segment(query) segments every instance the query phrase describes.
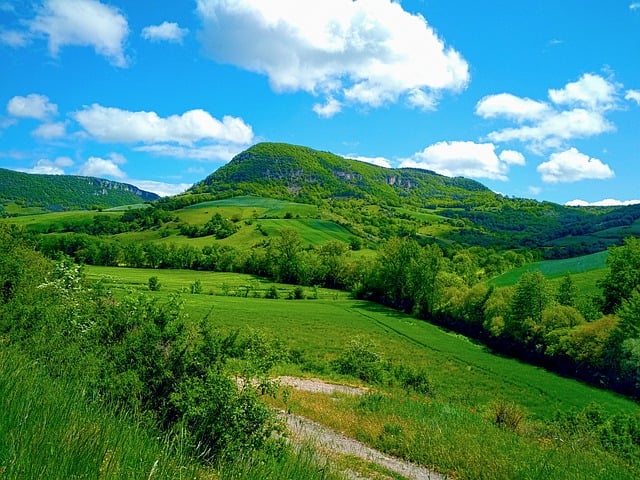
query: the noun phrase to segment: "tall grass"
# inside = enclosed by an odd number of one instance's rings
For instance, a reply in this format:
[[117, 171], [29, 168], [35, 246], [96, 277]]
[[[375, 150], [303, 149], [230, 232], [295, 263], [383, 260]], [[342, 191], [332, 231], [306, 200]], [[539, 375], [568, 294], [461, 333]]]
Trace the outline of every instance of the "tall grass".
[[549, 428], [534, 422], [521, 421], [516, 425], [504, 425], [497, 423], [492, 411], [471, 409], [440, 401], [436, 398], [404, 395], [398, 392], [379, 394], [369, 394], [359, 398], [340, 395], [331, 396], [294, 392], [290, 398], [287, 408], [331, 427], [378, 449], [428, 467], [458, 480], [467, 479], [508, 480], [512, 479], [619, 480], [636, 478], [639, 473], [637, 466], [627, 464], [623, 458], [609, 454], [595, 444], [563, 435], [562, 431]]
[[88, 401], [80, 385], [72, 381], [50, 380], [36, 363], [28, 361], [20, 354], [0, 347], [0, 479], [62, 479], [83, 478], [106, 479], [178, 479], [213, 478], [213, 474], [191, 462], [186, 453], [181, 451], [179, 441], [169, 441], [140, 428], [132, 418], [116, 416], [107, 408]]

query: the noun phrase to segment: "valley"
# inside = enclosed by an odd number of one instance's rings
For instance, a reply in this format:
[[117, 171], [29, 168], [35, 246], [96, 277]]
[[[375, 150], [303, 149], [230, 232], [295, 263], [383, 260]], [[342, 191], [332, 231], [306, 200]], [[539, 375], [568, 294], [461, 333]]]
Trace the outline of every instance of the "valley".
[[[183, 461], [198, 455], [193, 446], [209, 441], [209, 458], [190, 473], [190, 478], [263, 478], [268, 467], [276, 478], [310, 478], [310, 471], [323, 472], [319, 478], [340, 478], [340, 471], [355, 469], [367, 477], [398, 478], [346, 456], [332, 457], [326, 470], [316, 467], [326, 459], [273, 444], [271, 407], [320, 423], [381, 452], [408, 460], [449, 478], [628, 478], [640, 468], [639, 366], [640, 208], [629, 207], [581, 209], [499, 196], [474, 181], [413, 169], [385, 169], [301, 147], [281, 144], [257, 144], [182, 195], [91, 210], [72, 208], [46, 213], [6, 206], [0, 229], [2, 235], [0, 353], [51, 366], [42, 378], [67, 379], [116, 410], [139, 416], [143, 424], [185, 444]], [[272, 380], [284, 376], [367, 388], [368, 394], [359, 397], [284, 389]], [[256, 451], [265, 459], [263, 467], [242, 462], [234, 466], [220, 459]], [[233, 377], [264, 383], [231, 392], [228, 381]], [[281, 458], [301, 470], [284, 474]], [[73, 355], [79, 357], [76, 367], [67, 363]], [[0, 456], [0, 469], [10, 461]], [[191, 428], [185, 439], [177, 433]]]

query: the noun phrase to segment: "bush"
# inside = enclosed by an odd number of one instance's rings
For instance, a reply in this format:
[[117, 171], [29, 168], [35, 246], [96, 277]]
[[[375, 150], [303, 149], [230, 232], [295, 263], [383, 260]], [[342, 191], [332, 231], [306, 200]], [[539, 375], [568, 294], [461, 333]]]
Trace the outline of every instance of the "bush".
[[264, 298], [269, 299], [276, 299], [280, 298], [279, 292], [278, 291], [275, 285], [271, 285], [266, 291], [264, 295]]
[[192, 294], [198, 294], [202, 293], [202, 285], [200, 281], [201, 280], [197, 280], [190, 286], [190, 290]]
[[368, 383], [382, 383], [387, 375], [387, 369], [388, 365], [377, 352], [374, 351], [374, 345], [368, 340], [359, 337], [350, 341], [347, 349], [339, 358], [334, 361], [335, 368], [338, 373], [345, 375], [350, 375], [360, 379]]
[[304, 288], [300, 286], [296, 286], [293, 291], [292, 290], [289, 294], [289, 299], [294, 300], [300, 300], [305, 298], [305, 293]]
[[422, 395], [431, 395], [433, 392], [433, 387], [425, 369], [415, 370], [401, 365], [394, 370], [394, 375], [405, 389]]
[[161, 285], [157, 276], [153, 276], [148, 279], [148, 286], [149, 290], [153, 291], [157, 291], [160, 289]]

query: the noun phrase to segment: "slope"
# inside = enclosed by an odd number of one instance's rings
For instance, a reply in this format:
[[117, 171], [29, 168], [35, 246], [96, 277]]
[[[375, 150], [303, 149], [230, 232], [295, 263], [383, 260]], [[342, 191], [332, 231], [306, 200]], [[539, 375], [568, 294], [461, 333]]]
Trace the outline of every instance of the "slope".
[[20, 207], [37, 207], [41, 211], [60, 211], [78, 209], [107, 208], [156, 200], [160, 197], [153, 193], [144, 191], [132, 185], [98, 178], [77, 176], [29, 174], [0, 168], [0, 208], [14, 204]]
[[[384, 168], [304, 147], [278, 143], [260, 143], [239, 154], [228, 164], [217, 170], [184, 194], [166, 201], [178, 207], [206, 200], [251, 195], [319, 205], [330, 210], [338, 219], [366, 231], [365, 225], [375, 225], [380, 217], [389, 223], [398, 222], [404, 225], [388, 233], [395, 234], [418, 234], [431, 231], [432, 222], [422, 220], [425, 214], [436, 214], [447, 226], [436, 230], [438, 239], [448, 242], [499, 248], [543, 248], [546, 258], [563, 258], [599, 251], [618, 243], [634, 229], [634, 223], [640, 219], [640, 206], [585, 208], [568, 207], [548, 202], [505, 197], [470, 179], [446, 177], [427, 170]], [[375, 237], [386, 238], [385, 232], [373, 231]], [[375, 206], [374, 211], [368, 211], [368, 206]]]

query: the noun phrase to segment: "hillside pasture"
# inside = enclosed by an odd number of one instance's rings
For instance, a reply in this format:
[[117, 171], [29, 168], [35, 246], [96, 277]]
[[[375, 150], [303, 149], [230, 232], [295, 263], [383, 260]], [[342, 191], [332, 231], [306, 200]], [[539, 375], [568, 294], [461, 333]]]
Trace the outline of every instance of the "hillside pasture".
[[[191, 318], [207, 318], [221, 331], [261, 331], [281, 341], [288, 349], [296, 352], [297, 362], [280, 366], [282, 374], [336, 376], [328, 366], [355, 338], [368, 338], [382, 357], [394, 363], [427, 370], [438, 399], [469, 408], [483, 408], [498, 397], [520, 405], [537, 418], [549, 418], [557, 410], [581, 409], [591, 402], [600, 403], [613, 413], [637, 411], [637, 404], [607, 391], [594, 388], [511, 359], [493, 355], [481, 346], [460, 335], [449, 332], [430, 324], [372, 303], [350, 299], [344, 292], [318, 289], [318, 299], [309, 299], [313, 289], [305, 288], [305, 300], [287, 300], [288, 294], [296, 287], [289, 285], [275, 284], [281, 298], [277, 300], [262, 298], [272, 283], [253, 276], [224, 273], [92, 267], [85, 267], [90, 279], [100, 279], [116, 292], [120, 289], [146, 289], [148, 277], [157, 276], [161, 285], [160, 290], [152, 293], [164, 301], [177, 292], [183, 292], [182, 298]], [[200, 279], [203, 294], [189, 294], [189, 286]], [[244, 298], [245, 287], [252, 287]]]
[[562, 278], [566, 275], [571, 275], [572, 279], [580, 291], [595, 291], [596, 282], [606, 274], [606, 260], [608, 252], [604, 251], [588, 255], [573, 258], [558, 260], [550, 260], [531, 263], [511, 270], [490, 280], [490, 284], [497, 287], [502, 287], [514, 285], [524, 273], [531, 271], [538, 270], [549, 280], [557, 280]]

